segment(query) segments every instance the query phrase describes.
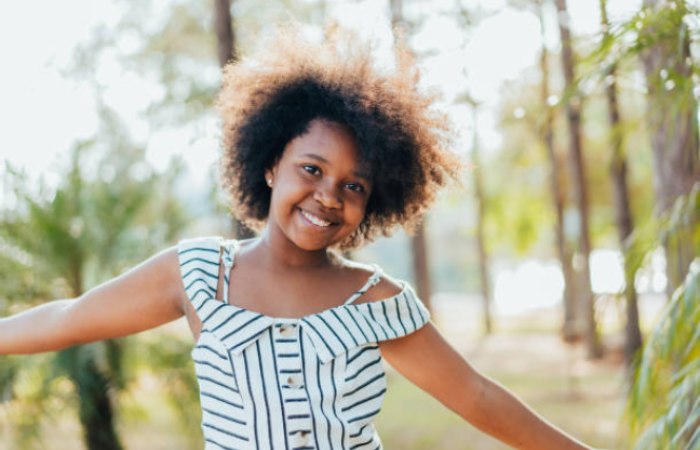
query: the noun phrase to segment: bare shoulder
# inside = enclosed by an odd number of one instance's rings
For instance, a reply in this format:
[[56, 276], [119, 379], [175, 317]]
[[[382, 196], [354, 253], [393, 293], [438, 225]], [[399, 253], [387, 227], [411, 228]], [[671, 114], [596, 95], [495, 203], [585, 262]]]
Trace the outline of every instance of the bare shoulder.
[[[355, 304], [385, 300], [401, 293], [404, 288], [401, 282], [383, 273], [382, 273], [380, 281], [369, 289], [365, 294], [358, 298]], [[346, 261], [346, 268], [352, 273], [355, 285], [362, 286], [371, 277], [375, 270], [372, 265], [350, 261]]]
[[397, 281], [383, 274], [380, 281], [363, 295], [359, 300], [367, 302], [384, 300], [395, 296], [399, 294], [403, 291], [403, 286]]

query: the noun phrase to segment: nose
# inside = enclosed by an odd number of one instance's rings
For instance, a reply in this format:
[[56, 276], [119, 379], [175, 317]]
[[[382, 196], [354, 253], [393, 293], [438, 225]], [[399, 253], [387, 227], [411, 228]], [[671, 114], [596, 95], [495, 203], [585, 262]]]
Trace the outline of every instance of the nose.
[[342, 204], [342, 199], [335, 185], [331, 183], [320, 183], [317, 187], [314, 193], [314, 199], [320, 203], [323, 206], [330, 209], [335, 208], [339, 208]]

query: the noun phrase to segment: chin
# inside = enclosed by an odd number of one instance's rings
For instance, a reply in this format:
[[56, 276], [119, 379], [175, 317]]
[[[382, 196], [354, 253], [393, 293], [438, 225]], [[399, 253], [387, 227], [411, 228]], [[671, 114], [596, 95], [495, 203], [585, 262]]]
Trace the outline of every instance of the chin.
[[306, 251], [318, 251], [338, 246], [340, 243], [348, 237], [347, 233], [343, 233], [322, 235], [314, 235], [314, 233], [307, 230], [296, 230], [288, 235], [289, 240], [299, 248]]
[[338, 241], [328, 242], [315, 242], [308, 240], [297, 240], [293, 241], [297, 247], [303, 250], [313, 252], [325, 250], [336, 245]]
[[338, 245], [342, 240], [346, 238], [345, 236], [341, 238], [337, 239], [320, 239], [316, 240], [307, 236], [298, 236], [290, 238], [291, 243], [292, 242], [299, 248], [306, 251], [319, 251], [334, 247]]

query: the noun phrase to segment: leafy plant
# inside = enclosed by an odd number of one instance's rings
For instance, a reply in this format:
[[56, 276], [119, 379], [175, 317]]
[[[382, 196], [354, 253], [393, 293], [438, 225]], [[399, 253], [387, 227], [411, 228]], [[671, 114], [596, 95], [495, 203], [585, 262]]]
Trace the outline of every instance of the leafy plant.
[[697, 325], [700, 321], [700, 259], [695, 259], [684, 284], [675, 291], [673, 298], [647, 342], [642, 353], [635, 381], [630, 394], [627, 412], [634, 449], [700, 449], [700, 329]]
[[682, 285], [678, 287], [641, 353], [635, 379], [629, 395], [627, 413], [630, 435], [636, 450], [656, 448], [692, 450], [700, 449], [700, 326], [700, 263], [700, 183], [697, 183], [689, 195], [681, 198], [676, 202], [671, 212], [662, 221], [661, 239], [677, 241], [696, 256]]
[[[157, 173], [146, 163], [143, 149], [129, 141], [115, 117], [104, 110], [102, 141], [89, 140], [75, 146], [57, 187], [51, 189], [41, 182], [38, 188], [21, 172], [7, 165], [5, 184], [13, 196], [0, 213], [0, 263], [5, 277], [13, 281], [0, 285], [0, 314], [11, 313], [54, 298], [77, 298], [88, 288], [114, 276], [172, 241], [186, 223], [184, 211], [171, 193], [178, 171], [176, 164], [163, 174]], [[114, 423], [113, 395], [126, 387], [128, 377], [124, 370], [124, 355], [121, 341], [105, 341], [71, 348], [53, 354], [0, 359], [0, 392], [4, 407], [0, 413], [8, 419], [16, 445], [24, 449], [39, 438], [38, 430], [43, 420], [68, 406], [78, 408], [88, 449], [121, 449]]]

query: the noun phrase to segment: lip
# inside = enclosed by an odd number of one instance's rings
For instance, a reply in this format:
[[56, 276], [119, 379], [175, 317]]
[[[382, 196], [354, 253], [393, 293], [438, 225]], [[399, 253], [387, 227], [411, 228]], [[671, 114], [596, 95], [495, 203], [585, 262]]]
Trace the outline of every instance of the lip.
[[[301, 208], [297, 208], [300, 216], [304, 222], [316, 228], [321, 229], [330, 229], [339, 224], [337, 221], [319, 214]], [[305, 214], [312, 216], [319, 219], [331, 223], [326, 226], [321, 226], [314, 223], [308, 218]]]

